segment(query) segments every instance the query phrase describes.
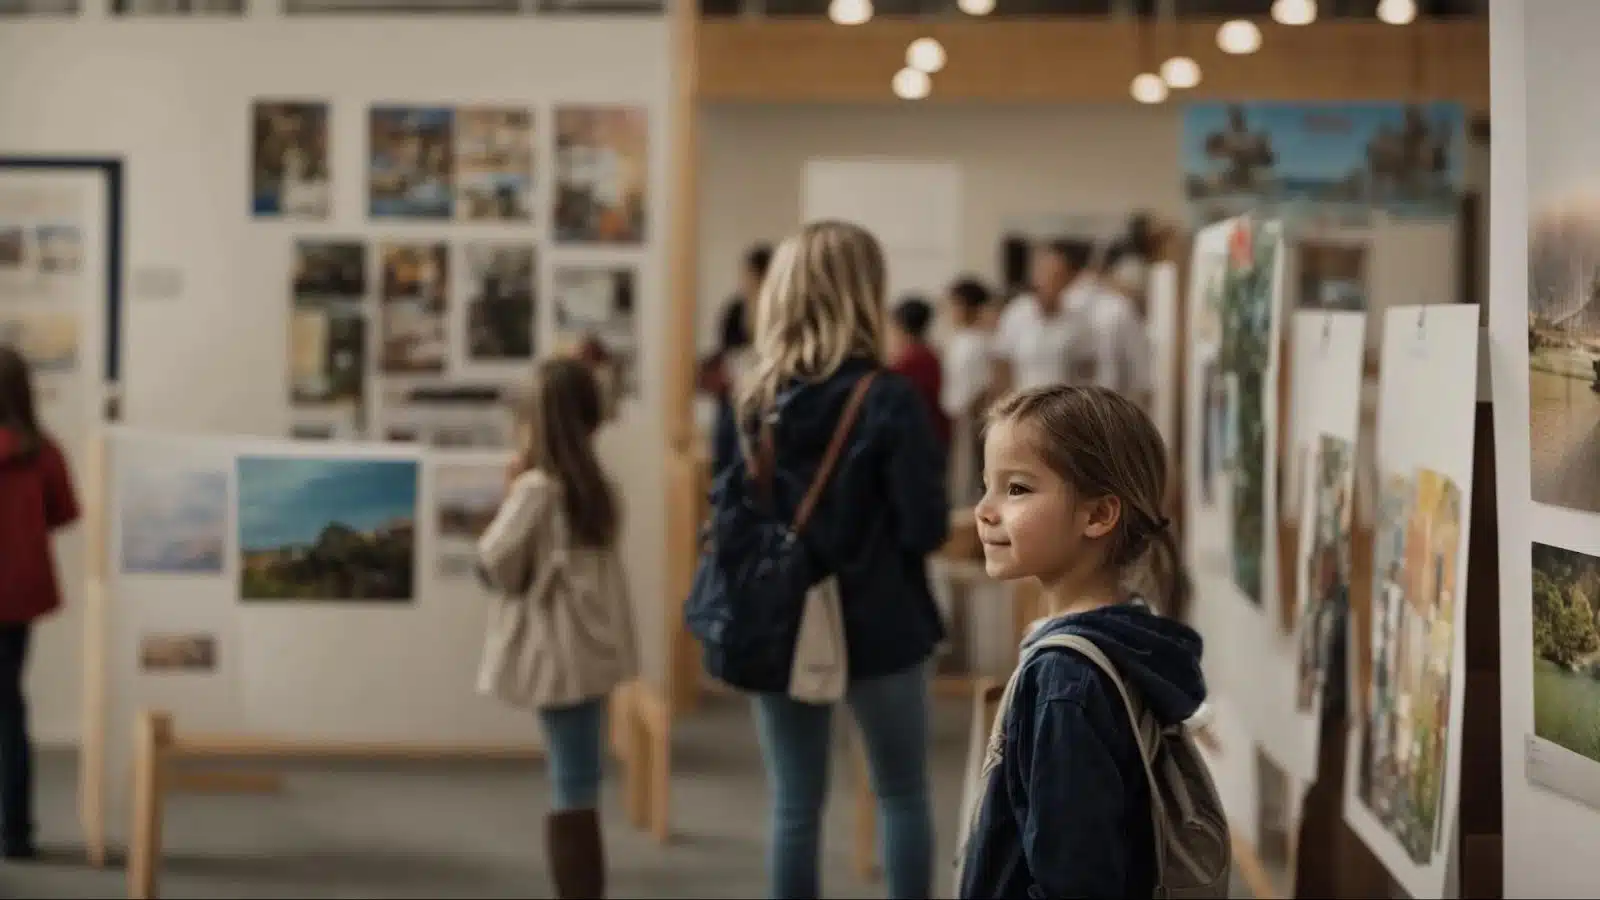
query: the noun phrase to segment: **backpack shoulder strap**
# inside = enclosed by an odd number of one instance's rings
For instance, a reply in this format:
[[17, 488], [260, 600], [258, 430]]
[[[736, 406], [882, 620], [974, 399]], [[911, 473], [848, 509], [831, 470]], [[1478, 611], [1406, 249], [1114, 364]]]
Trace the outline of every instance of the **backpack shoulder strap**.
[[1078, 652], [1102, 671], [1114, 685], [1123, 702], [1138, 748], [1149, 786], [1157, 878], [1158, 884], [1165, 869], [1165, 849], [1162, 838], [1163, 802], [1153, 767], [1153, 751], [1144, 736], [1140, 715], [1117, 668], [1092, 640], [1079, 634], [1053, 634], [1040, 640], [1035, 646], [1035, 650], [1053, 646]]
[[824, 489], [862, 406], [866, 394], [878, 373], [876, 369], [860, 377], [854, 386], [809, 487], [798, 508], [793, 521], [793, 531], [798, 532], [803, 529]]

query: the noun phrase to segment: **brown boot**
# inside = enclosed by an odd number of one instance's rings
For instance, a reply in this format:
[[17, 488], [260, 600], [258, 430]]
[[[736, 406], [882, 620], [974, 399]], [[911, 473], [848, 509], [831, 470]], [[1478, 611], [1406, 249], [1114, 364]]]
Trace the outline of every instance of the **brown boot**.
[[593, 809], [575, 809], [549, 814], [546, 825], [546, 847], [549, 868], [558, 900], [603, 900], [605, 893], [605, 865], [604, 850], [597, 811]]

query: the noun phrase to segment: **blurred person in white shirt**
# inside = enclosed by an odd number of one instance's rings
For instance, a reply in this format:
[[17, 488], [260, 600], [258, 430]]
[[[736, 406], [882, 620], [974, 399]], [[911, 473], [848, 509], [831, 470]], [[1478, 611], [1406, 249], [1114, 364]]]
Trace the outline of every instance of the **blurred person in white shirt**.
[[1071, 381], [1071, 358], [1076, 324], [1067, 307], [1065, 294], [1077, 271], [1071, 263], [1072, 250], [1066, 241], [1037, 245], [1032, 252], [1029, 275], [1034, 290], [1014, 298], [1002, 312], [990, 343], [993, 388], [996, 394], [1046, 385]]
[[1151, 345], [1143, 323], [1133, 302], [1107, 274], [1115, 264], [1114, 260], [1092, 261], [1093, 248], [1086, 244], [1070, 243], [1066, 249], [1068, 260], [1078, 274], [1066, 292], [1066, 306], [1071, 319], [1079, 326], [1072, 347], [1074, 381], [1090, 383], [1117, 391], [1149, 411], [1153, 402]]
[[981, 492], [982, 418], [988, 403], [992, 401], [990, 349], [992, 335], [988, 327], [992, 293], [981, 281], [969, 276], [956, 280], [947, 290], [946, 304], [952, 328], [945, 342], [943, 357], [943, 382], [939, 404], [953, 425], [950, 453], [952, 500], [956, 504], [974, 503]]

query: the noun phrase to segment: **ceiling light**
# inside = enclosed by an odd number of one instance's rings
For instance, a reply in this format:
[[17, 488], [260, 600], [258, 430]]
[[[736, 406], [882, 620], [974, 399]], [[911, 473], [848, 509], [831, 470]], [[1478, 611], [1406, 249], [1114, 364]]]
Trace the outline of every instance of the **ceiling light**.
[[1377, 7], [1377, 15], [1380, 20], [1390, 25], [1404, 25], [1414, 21], [1418, 12], [1415, 0], [1382, 0]]
[[1141, 73], [1134, 78], [1131, 84], [1131, 94], [1136, 101], [1147, 104], [1156, 104], [1165, 100], [1168, 94], [1167, 86], [1160, 76], [1153, 73]]
[[1217, 33], [1217, 44], [1223, 52], [1234, 55], [1243, 55], [1253, 53], [1261, 47], [1262, 35], [1258, 26], [1248, 20], [1236, 19], [1222, 23]]
[[1160, 75], [1163, 81], [1170, 87], [1176, 89], [1188, 89], [1197, 86], [1201, 79], [1201, 71], [1199, 66], [1192, 58], [1180, 55], [1169, 58], [1162, 65], [1160, 69]]
[[907, 100], [915, 100], [925, 98], [931, 91], [931, 80], [926, 72], [908, 67], [898, 71], [892, 81], [892, 89], [897, 97]]
[[914, 41], [909, 45], [906, 56], [907, 65], [914, 69], [930, 74], [940, 71], [947, 61], [946, 51], [938, 41], [930, 37], [923, 37]]
[[982, 16], [991, 13], [995, 8], [996, 0], [957, 0], [958, 9], [969, 15]]
[[1288, 26], [1301, 26], [1311, 24], [1317, 18], [1317, 8], [1315, 0], [1275, 0], [1271, 8], [1271, 17], [1280, 24]]
[[862, 24], [870, 20], [874, 12], [871, 0], [831, 0], [828, 11], [829, 18], [836, 24], [845, 25], [857, 25]]

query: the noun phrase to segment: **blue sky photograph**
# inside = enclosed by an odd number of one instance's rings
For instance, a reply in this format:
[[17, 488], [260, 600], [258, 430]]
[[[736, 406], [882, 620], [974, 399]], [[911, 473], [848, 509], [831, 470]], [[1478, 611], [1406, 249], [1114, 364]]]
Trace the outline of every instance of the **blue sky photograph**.
[[246, 552], [312, 544], [329, 524], [338, 523], [361, 532], [400, 519], [415, 520], [418, 491], [418, 463], [407, 460], [372, 460], [339, 458], [271, 457], [241, 457], [238, 461], [240, 547]]
[[[1269, 134], [1277, 161], [1274, 168], [1284, 178], [1319, 180], [1340, 179], [1366, 164], [1368, 144], [1383, 127], [1401, 131], [1405, 121], [1405, 103], [1327, 103], [1313, 104], [1258, 102], [1241, 104], [1249, 131]], [[1185, 106], [1181, 154], [1185, 175], [1201, 175], [1211, 172], [1222, 163], [1207, 156], [1204, 143], [1208, 135], [1227, 130], [1230, 103], [1198, 103]], [[1422, 104], [1423, 116], [1433, 131], [1450, 133], [1450, 181], [1461, 180], [1465, 137], [1463, 109], [1457, 103]]]
[[183, 463], [161, 460], [134, 462], [119, 474], [122, 564], [124, 571], [145, 574], [166, 573], [219, 574], [223, 567], [228, 493], [226, 471], [186, 467]]

